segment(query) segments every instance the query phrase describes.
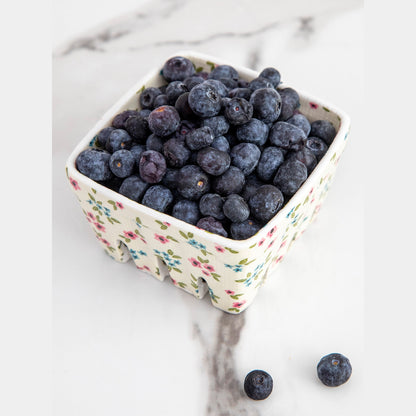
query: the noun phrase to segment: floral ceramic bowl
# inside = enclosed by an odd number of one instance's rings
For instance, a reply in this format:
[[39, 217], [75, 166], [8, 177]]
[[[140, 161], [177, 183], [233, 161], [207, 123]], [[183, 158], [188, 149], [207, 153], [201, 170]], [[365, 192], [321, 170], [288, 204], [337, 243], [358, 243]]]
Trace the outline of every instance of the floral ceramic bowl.
[[[200, 299], [208, 292], [214, 306], [227, 312], [237, 314], [246, 309], [251, 303], [268, 276], [281, 261], [293, 243], [303, 232], [319, 211], [333, 178], [341, 154], [345, 146], [350, 124], [349, 118], [345, 113], [331, 105], [297, 90], [301, 101], [300, 111], [311, 121], [322, 119], [332, 122], [337, 130], [337, 135], [324, 156], [299, 190], [274, 217], [257, 234], [246, 240], [234, 240], [213, 234], [165, 214], [156, 211], [129, 199], [97, 183], [80, 173], [75, 166], [76, 157], [84, 149], [95, 146], [95, 137], [101, 129], [110, 125], [114, 116], [125, 109], [138, 109], [138, 95], [145, 87], [160, 86], [165, 83], [158, 68], [136, 84], [112, 107], [79, 143], [67, 160], [66, 171], [68, 180], [99, 243], [112, 258], [120, 262], [126, 262], [132, 258], [137, 268], [161, 280], [170, 277], [176, 286]], [[180, 52], [175, 54], [189, 58], [199, 70], [209, 71], [217, 65], [230, 63], [194, 52]], [[257, 72], [231, 64], [236, 68], [242, 78], [250, 80], [258, 76]]]

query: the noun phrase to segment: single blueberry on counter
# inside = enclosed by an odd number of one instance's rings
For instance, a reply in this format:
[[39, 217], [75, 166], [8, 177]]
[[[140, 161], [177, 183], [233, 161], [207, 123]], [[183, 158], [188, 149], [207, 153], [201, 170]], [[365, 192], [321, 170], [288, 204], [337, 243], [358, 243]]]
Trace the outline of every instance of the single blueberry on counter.
[[271, 376], [266, 372], [262, 370], [254, 370], [246, 375], [244, 382], [244, 390], [248, 397], [254, 400], [263, 400], [267, 398], [271, 393], [273, 389], [273, 380]]
[[318, 377], [324, 385], [331, 387], [336, 387], [341, 385], [347, 382], [351, 376], [352, 372], [352, 367], [348, 358], [341, 354], [337, 353], [333, 353], [322, 357], [317, 366], [317, 371]]

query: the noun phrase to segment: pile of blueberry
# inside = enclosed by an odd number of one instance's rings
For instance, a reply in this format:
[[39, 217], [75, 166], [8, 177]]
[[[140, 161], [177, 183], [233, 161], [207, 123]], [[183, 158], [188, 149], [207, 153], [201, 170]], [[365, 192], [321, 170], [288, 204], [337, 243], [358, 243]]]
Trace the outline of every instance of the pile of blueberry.
[[96, 147], [83, 150], [76, 159], [76, 169], [90, 178], [137, 202], [211, 232], [238, 240], [249, 238], [274, 216], [299, 188], [326, 152], [337, 132], [329, 121], [319, 120], [311, 123], [299, 111], [300, 102], [297, 92], [291, 88], [279, 88], [280, 74], [275, 68], [265, 68], [256, 79], [249, 82], [240, 78], [238, 72], [230, 65], [219, 65], [210, 72], [197, 72], [192, 62], [185, 57], [173, 57], [165, 62], [161, 73], [166, 82], [164, 86], [144, 88], [139, 97], [140, 110], [127, 110], [115, 116], [110, 127], [103, 128], [96, 137]]

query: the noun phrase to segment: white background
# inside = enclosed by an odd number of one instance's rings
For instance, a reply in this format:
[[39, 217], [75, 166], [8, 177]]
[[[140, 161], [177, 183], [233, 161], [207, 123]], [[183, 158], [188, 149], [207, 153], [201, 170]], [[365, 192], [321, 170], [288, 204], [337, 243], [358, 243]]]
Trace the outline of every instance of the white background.
[[[415, 62], [412, 52], [412, 42], [416, 35], [412, 10], [407, 10], [408, 1], [396, 1], [393, 5], [380, 1], [367, 1], [366, 77], [367, 129], [368, 142], [362, 144], [369, 161], [365, 168], [360, 166], [366, 186], [366, 345], [367, 399], [365, 415], [415, 414], [414, 394], [415, 352], [414, 319], [415, 313], [414, 246], [415, 218], [410, 209], [414, 201], [414, 137], [409, 132], [409, 123], [397, 123], [396, 119], [413, 121], [413, 107]], [[25, 125], [36, 133], [19, 137], [26, 151], [20, 154], [20, 166], [25, 166], [21, 174], [16, 174], [14, 157], [4, 158], [0, 166], [2, 178], [17, 178], [2, 181], [2, 257], [0, 301], [0, 324], [2, 336], [0, 347], [0, 413], [6, 415], [51, 415], [51, 262], [52, 258], [50, 173], [51, 119], [51, 2], [41, 0], [34, 2], [23, 2], [8, 3], [7, 12], [1, 15], [1, 53], [7, 61], [2, 68], [2, 112], [8, 122], [3, 124], [1, 136], [17, 140], [17, 130], [22, 127], [21, 95], [15, 93], [23, 79], [25, 97], [36, 97], [36, 103], [25, 115]], [[391, 145], [392, 139], [401, 146], [400, 157], [396, 157]], [[31, 237], [22, 249], [22, 240], [30, 233]], [[393, 81], [395, 87], [387, 89], [393, 96], [386, 95], [386, 89]], [[29, 182], [27, 172], [33, 173]], [[398, 11], [400, 15], [396, 18], [393, 14]]]

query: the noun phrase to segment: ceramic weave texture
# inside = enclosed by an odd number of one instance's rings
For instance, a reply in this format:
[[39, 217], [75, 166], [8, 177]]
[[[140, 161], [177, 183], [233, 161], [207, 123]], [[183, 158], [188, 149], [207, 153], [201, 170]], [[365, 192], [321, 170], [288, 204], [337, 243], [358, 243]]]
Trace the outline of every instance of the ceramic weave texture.
[[[245, 241], [237, 241], [215, 235], [169, 216], [150, 209], [92, 181], [76, 170], [74, 162], [80, 151], [95, 144], [95, 136], [102, 128], [111, 124], [112, 118], [122, 110], [138, 108], [137, 95], [144, 87], [161, 85], [163, 80], [156, 71], [138, 84], [120, 100], [86, 136], [68, 159], [66, 172], [70, 185], [78, 200], [85, 218], [89, 222], [98, 242], [113, 259], [124, 263], [132, 258], [136, 267], [160, 280], [170, 278], [177, 287], [201, 299], [208, 292], [213, 306], [230, 313], [238, 314], [250, 305], [269, 274], [282, 260], [292, 245], [316, 216], [332, 182], [339, 159], [347, 140], [349, 129], [349, 118], [339, 110], [299, 93], [301, 100], [301, 112], [311, 120], [324, 119], [331, 121], [338, 130], [337, 136], [326, 154], [300, 189], [268, 224], [263, 227], [256, 235]], [[202, 55], [188, 52], [179, 54], [192, 60], [197, 68], [210, 71], [216, 64], [226, 63]], [[248, 80], [257, 76], [256, 72], [234, 66]]]

